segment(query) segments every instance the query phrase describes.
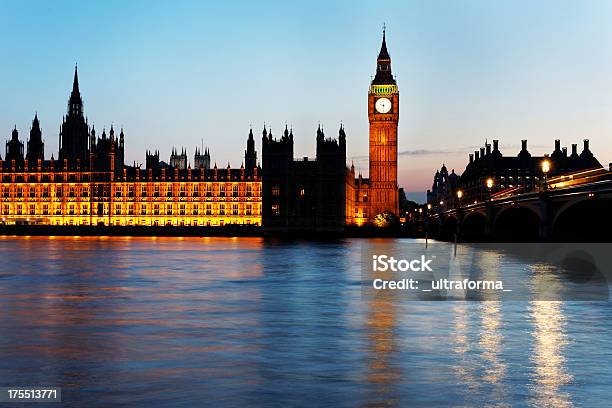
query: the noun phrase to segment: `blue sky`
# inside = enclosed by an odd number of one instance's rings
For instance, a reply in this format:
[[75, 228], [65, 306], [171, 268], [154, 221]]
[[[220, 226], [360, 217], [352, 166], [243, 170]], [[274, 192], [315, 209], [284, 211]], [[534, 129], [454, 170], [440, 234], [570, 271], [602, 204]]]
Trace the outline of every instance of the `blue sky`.
[[484, 1], [284, 2], [108, 1], [91, 2], [1, 1], [0, 6], [0, 135], [7, 140], [14, 123], [25, 137], [35, 111], [39, 112], [48, 156], [57, 151], [57, 134], [70, 89], [74, 64], [78, 62], [81, 87], [88, 119], [100, 130], [113, 124], [126, 130], [128, 161], [144, 162], [144, 149], [158, 148], [165, 158], [173, 146], [186, 146], [191, 154], [203, 138], [217, 164], [240, 166], [250, 124], [259, 135], [264, 121], [279, 135], [286, 122], [294, 128], [296, 157], [314, 154], [316, 126], [321, 122], [328, 136], [336, 135], [341, 120], [347, 129], [348, 155], [367, 174], [367, 90], [379, 48], [383, 21], [388, 27], [388, 44], [401, 94], [399, 180], [408, 191], [423, 191], [429, 186], [434, 170], [443, 163], [462, 172], [469, 152], [488, 139], [499, 138], [503, 153], [516, 155], [521, 139], [528, 139], [532, 153], [550, 152], [556, 137], [568, 146], [589, 137], [594, 154], [605, 164], [612, 161], [612, 29], [612, 2], [594, 1]]

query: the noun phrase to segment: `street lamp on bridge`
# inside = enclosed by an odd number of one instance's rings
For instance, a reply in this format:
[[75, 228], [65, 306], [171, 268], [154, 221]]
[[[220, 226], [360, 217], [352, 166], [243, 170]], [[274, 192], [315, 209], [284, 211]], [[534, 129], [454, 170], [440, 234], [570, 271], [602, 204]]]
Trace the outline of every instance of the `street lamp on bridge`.
[[491, 193], [494, 183], [493, 179], [490, 176], [486, 181], [486, 186], [488, 190], [489, 202], [491, 199]]
[[547, 174], [550, 170], [550, 161], [546, 159], [544, 159], [541, 164], [541, 166], [543, 174], [543, 189], [546, 190], [547, 190], [548, 186], [547, 185]]
[[461, 207], [461, 200], [463, 196], [463, 191], [461, 190], [457, 190], [456, 194], [458, 199], [458, 206]]

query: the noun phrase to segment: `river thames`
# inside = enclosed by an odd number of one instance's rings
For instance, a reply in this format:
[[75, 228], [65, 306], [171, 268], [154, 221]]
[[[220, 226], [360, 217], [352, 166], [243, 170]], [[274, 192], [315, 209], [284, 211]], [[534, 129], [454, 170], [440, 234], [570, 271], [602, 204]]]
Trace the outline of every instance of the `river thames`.
[[[369, 247], [400, 247], [418, 257], [423, 242], [405, 239], [348, 239], [326, 242], [266, 240], [262, 238], [235, 238], [1, 237], [0, 242], [0, 386], [62, 386], [63, 406], [145, 406], [149, 407], [240, 406], [328, 406], [339, 407], [384, 406], [460, 406], [607, 407], [612, 396], [612, 309], [606, 295], [598, 300], [546, 300], [534, 299], [476, 301], [411, 299], [400, 294], [376, 297], [363, 283], [362, 260]], [[503, 278], [504, 271], [517, 274], [503, 284], [508, 288], [518, 284], [562, 291], [578, 282], [555, 269], [513, 260], [511, 266], [501, 257], [475, 260]], [[435, 243], [431, 246], [444, 253], [452, 253], [452, 244]]]

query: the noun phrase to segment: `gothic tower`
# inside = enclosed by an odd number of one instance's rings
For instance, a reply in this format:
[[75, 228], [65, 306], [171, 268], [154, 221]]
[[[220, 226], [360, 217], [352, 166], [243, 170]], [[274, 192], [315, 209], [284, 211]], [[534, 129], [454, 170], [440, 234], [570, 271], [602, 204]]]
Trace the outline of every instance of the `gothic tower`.
[[248, 175], [253, 175], [254, 170], [257, 166], [257, 154], [255, 148], [255, 143], [253, 133], [251, 128], [247, 140], [247, 148], [245, 152], [245, 170]]
[[60, 142], [59, 157], [60, 161], [67, 160], [70, 167], [75, 167], [78, 161], [81, 168], [87, 167], [89, 159], [89, 129], [83, 114], [83, 102], [80, 94], [77, 69], [75, 66], [73, 87], [68, 104], [68, 110], [60, 130]]
[[39, 121], [36, 113], [34, 118], [30, 132], [30, 136], [29, 140], [27, 144], [27, 155], [26, 157], [30, 164], [31, 165], [35, 165], [39, 159], [42, 160], [44, 159], [44, 143], [42, 139], [42, 134]]
[[369, 165], [371, 217], [375, 216], [385, 211], [389, 211], [398, 216], [399, 211], [399, 201], [397, 181], [397, 143], [399, 112], [399, 94], [396, 82], [391, 70], [391, 61], [386, 44], [385, 31], [383, 28], [383, 36], [381, 48], [378, 56], [376, 74], [371, 84], [368, 95], [368, 115], [370, 127], [369, 132]]

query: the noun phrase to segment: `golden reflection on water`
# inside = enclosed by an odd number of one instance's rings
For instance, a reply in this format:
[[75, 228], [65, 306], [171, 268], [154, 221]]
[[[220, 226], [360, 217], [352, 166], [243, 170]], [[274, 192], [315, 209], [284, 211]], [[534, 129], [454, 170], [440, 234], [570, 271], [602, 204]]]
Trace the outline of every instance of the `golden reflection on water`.
[[[530, 301], [530, 314], [533, 322], [532, 335], [534, 339], [533, 352], [530, 358], [534, 365], [531, 389], [533, 396], [533, 404], [537, 407], [551, 407], [561, 408], [573, 406], [570, 395], [561, 389], [565, 385], [570, 384], [573, 380], [572, 375], [567, 372], [564, 350], [568, 342], [566, 331], [566, 319], [563, 308], [563, 301], [539, 301]], [[563, 289], [557, 275], [553, 273], [550, 267], [543, 265], [533, 265], [531, 269], [533, 273], [532, 284], [534, 290], [545, 287], [549, 293], [554, 295]], [[538, 296], [537, 292], [534, 296]]]
[[[396, 308], [394, 293], [381, 291], [381, 293], [373, 293], [368, 302], [368, 316], [367, 320], [368, 342], [368, 383], [375, 385], [376, 401], [375, 406], [397, 406], [399, 402], [393, 395], [395, 385], [401, 377], [401, 371], [393, 362], [396, 345], [395, 333], [396, 327]], [[383, 279], [389, 279], [391, 277], [379, 276]]]
[[470, 360], [471, 343], [468, 335], [470, 330], [468, 303], [464, 301], [455, 301], [453, 305], [454, 327], [452, 334], [453, 351], [456, 356], [456, 364], [452, 367], [458, 382], [459, 381], [463, 383], [468, 387], [467, 392], [474, 393], [478, 390], [478, 383], [476, 374], [472, 363]]
[[[505, 381], [507, 370], [507, 365], [504, 358], [504, 340], [502, 331], [503, 325], [503, 313], [501, 301], [494, 298], [497, 294], [490, 294], [485, 293], [483, 301], [478, 304], [478, 315], [480, 319], [480, 330], [478, 344], [481, 351], [482, 363], [481, 381], [494, 387], [489, 398], [491, 406], [502, 406], [507, 404], [506, 398], [507, 392]], [[496, 281], [500, 279], [501, 254], [494, 251], [484, 251], [479, 254], [479, 263], [483, 272], [483, 279]]]

